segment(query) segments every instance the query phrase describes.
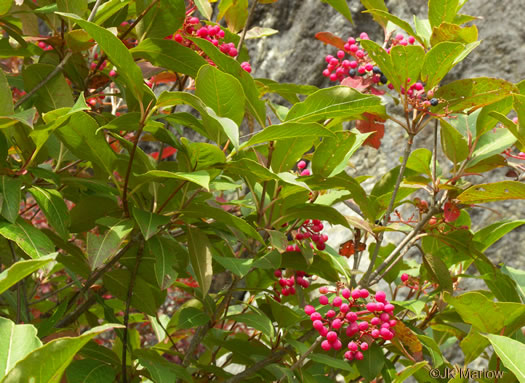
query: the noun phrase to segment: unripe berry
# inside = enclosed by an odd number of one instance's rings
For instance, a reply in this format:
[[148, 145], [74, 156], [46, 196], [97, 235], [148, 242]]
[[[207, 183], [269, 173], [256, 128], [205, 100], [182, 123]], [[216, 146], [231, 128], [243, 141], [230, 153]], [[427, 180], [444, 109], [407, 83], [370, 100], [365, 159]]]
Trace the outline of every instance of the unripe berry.
[[294, 247], [293, 245], [289, 245], [286, 247], [286, 251], [288, 252], [292, 252], [294, 251]]
[[324, 70], [323, 70], [322, 74], [324, 75], [322, 76], [329, 77], [331, 73], [332, 72], [327, 69], [326, 69]]
[[319, 300], [320, 304], [325, 305], [327, 305], [329, 301], [327, 297], [323, 295], [322, 294], [319, 298]]
[[328, 292], [328, 287], [324, 286], [323, 286], [319, 288], [319, 292], [322, 294], [327, 294]]
[[439, 104], [439, 100], [437, 98], [433, 98], [430, 100], [430, 104], [433, 106], [437, 106]]
[[338, 338], [337, 333], [333, 331], [329, 331], [327, 335], [326, 334], [326, 339], [331, 343], [333, 344]]
[[414, 84], [414, 88], [418, 91], [420, 91], [424, 89], [423, 85], [420, 83], [418, 82]]
[[315, 312], [315, 308], [311, 305], [306, 305], [304, 309], [305, 313], [308, 315], [310, 315], [314, 313]]
[[233, 57], [237, 56], [238, 52], [236, 48], [231, 48], [228, 53], [229, 56]]
[[328, 340], [324, 340], [321, 344], [322, 349], [325, 351], [330, 351], [332, 347], [329, 341]]
[[354, 44], [353, 43], [350, 47], [350, 51], [354, 53], [358, 51], [359, 49], [358, 45]]
[[377, 302], [384, 302], [386, 298], [386, 296], [385, 292], [381, 291], [377, 291], [375, 295], [375, 298]]
[[[322, 224], [317, 224], [319, 225], [313, 225], [312, 230], [315, 232], [319, 232], [321, 231], [323, 227]], [[318, 237], [317, 242], [319, 239]]]
[[292, 286], [291, 288], [290, 286], [288, 290], [290, 295], [294, 295], [296, 294], [296, 290], [295, 287]]
[[294, 250], [292, 251], [296, 252], [300, 252], [300, 249], [298, 245], [294, 245]]
[[381, 326], [381, 328], [384, 328], [389, 329], [390, 327], [389, 323], [387, 322], [388, 323], [383, 323]]

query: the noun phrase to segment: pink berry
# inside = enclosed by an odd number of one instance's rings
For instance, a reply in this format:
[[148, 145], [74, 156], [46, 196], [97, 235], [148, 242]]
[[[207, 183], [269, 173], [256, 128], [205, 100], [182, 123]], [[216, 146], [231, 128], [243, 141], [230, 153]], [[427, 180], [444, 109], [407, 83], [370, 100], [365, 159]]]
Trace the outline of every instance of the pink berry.
[[348, 299], [351, 295], [351, 294], [350, 290], [345, 288], [345, 289], [342, 290], [341, 295], [346, 299]]
[[375, 295], [375, 298], [377, 302], [384, 302], [386, 298], [386, 296], [385, 292], [381, 291], [377, 291]]
[[319, 292], [322, 294], [327, 294], [328, 292], [328, 287], [324, 286], [323, 286], [319, 288]]
[[348, 343], [348, 348], [350, 351], [354, 351], [354, 352], [358, 350], [358, 344], [353, 341], [352, 341]]
[[317, 249], [321, 251], [325, 250], [326, 246], [325, 243], [317, 243]]
[[322, 318], [321, 314], [317, 312], [315, 312], [310, 315], [310, 319], [313, 321], [317, 320], [321, 320]]
[[342, 342], [338, 339], [337, 339], [333, 342], [332, 346], [334, 349], [335, 350], [340, 350], [342, 347]]
[[311, 173], [309, 169], [305, 169], [299, 174], [302, 176], [310, 176], [311, 174]]
[[393, 334], [386, 328], [382, 328], [378, 331], [380, 331], [380, 335], [383, 339], [388, 340], [389, 340], [393, 338]]
[[336, 316], [336, 312], [334, 310], [330, 310], [324, 315], [328, 318], [332, 318]]
[[327, 335], [326, 334], [326, 339], [331, 343], [333, 344], [338, 338], [337, 333], [333, 331], [329, 331]]
[[236, 48], [231, 48], [228, 53], [231, 57], [236, 57], [238, 53], [238, 52]]
[[360, 292], [360, 297], [362, 298], [366, 298], [370, 295], [369, 294], [368, 290], [364, 289], [361, 289]]
[[407, 46], [408, 44], [407, 40], [402, 40], [398, 43], [403, 46]]
[[360, 35], [360, 39], [363, 40], [368, 40], [369, 38], [368, 34], [366, 32], [362, 32]]
[[404, 282], [408, 281], [409, 277], [408, 274], [404, 273], [401, 276], [401, 281]]
[[[353, 323], [349, 325], [346, 329], [346, 335], [349, 337], [351, 337], [356, 334], [359, 330], [359, 329], [356, 323], [354, 321]], [[379, 330], [376, 330], [378, 333], [379, 334]]]
[[327, 55], [325, 58], [326, 63], [330, 63], [333, 58], [334, 60], [334, 57], [330, 55]]
[[411, 45], [415, 43], [415, 38], [413, 36], [409, 36], [408, 39], [409, 44], [411, 44]]
[[337, 58], [333, 58], [330, 60], [330, 64], [335, 66], [339, 64], [339, 60]]
[[355, 44], [356, 40], [352, 37], [349, 37], [347, 41], [349, 44]]
[[390, 304], [386, 304], [384, 308], [384, 311], [387, 312], [392, 312], [394, 309], [395, 308], [394, 305], [393, 305], [389, 303]]
[[397, 320], [393, 319], [392, 319], [388, 322], [390, 326], [391, 327], [395, 327], [397, 323]]
[[375, 317], [371, 319], [370, 323], [375, 326], [379, 325], [381, 322], [381, 320], [379, 318]]
[[274, 275], [275, 277], [280, 278], [282, 275], [282, 271], [279, 269], [278, 269], [274, 271]]
[[382, 311], [384, 310], [384, 306], [385, 306], [382, 302], [378, 302], [377, 304], [376, 302], [376, 311]]
[[39, 40], [38, 45], [41, 49], [45, 49], [46, 47], [46, 43], [42, 41], [40, 41]]
[[110, 78], [111, 77], [115, 77], [117, 73], [116, 72], [115, 70], [111, 70], [109, 73]]
[[340, 308], [340, 312], [344, 314], [348, 312], [350, 308], [348, 304], [347, 303], [343, 303]]
[[190, 19], [189, 17], [188, 23], [192, 25], [198, 24], [201, 21], [196, 17], [191, 17]]
[[373, 66], [372, 64], [368, 64], [365, 66], [365, 70], [367, 71], [371, 71], [373, 70]]
[[304, 310], [307, 315], [310, 315], [314, 313], [315, 312], [315, 308], [311, 305], [306, 305]]
[[337, 330], [337, 329], [341, 328], [342, 324], [342, 321], [339, 319], [334, 319], [332, 322], [332, 328]]
[[340, 59], [344, 58], [345, 54], [345, 52], [341, 50], [340, 49], [337, 53], [337, 57]]
[[354, 53], [358, 51], [359, 49], [358, 45], [354, 44], [351, 44], [350, 49], [351, 52]]
[[320, 320], [316, 320], [312, 323], [314, 330], [315, 328], [318, 332], [323, 326], [324, 328], [323, 322]]
[[294, 247], [293, 245], [289, 245], [286, 247], [286, 251], [288, 252], [292, 252], [294, 251]]
[[363, 321], [358, 324], [358, 327], [361, 332], [362, 331], [366, 331], [368, 329], [369, 325], [369, 323], [365, 321]]
[[346, 351], [348, 352], [345, 352], [344, 356], [347, 360], [352, 361], [354, 358], [354, 353], [350, 351]]
[[375, 329], [371, 331], [371, 336], [374, 338], [378, 338], [380, 335], [380, 331], [376, 329]]
[[366, 351], [369, 347], [368, 343], [364, 342], [362, 342], [360, 346], [361, 350]]
[[327, 297], [323, 295], [322, 294], [319, 298], [319, 300], [320, 304], [325, 305], [327, 305], [329, 301]]
[[390, 320], [390, 318], [389, 314], [385, 313], [382, 313], [379, 318], [382, 320], [380, 321], [386, 322]]
[[303, 160], [299, 161], [297, 164], [297, 168], [301, 170], [305, 168], [306, 166], [306, 162]]
[[284, 296], [288, 296], [290, 294], [289, 289], [285, 288], [284, 287], [281, 291], [281, 294]]
[[373, 312], [377, 310], [377, 307], [375, 303], [371, 302], [369, 303], [367, 303], [366, 308], [369, 312]]
[[393, 84], [390, 83], [386, 86], [390, 89], [393, 90], [394, 88]]
[[364, 356], [362, 352], [358, 351], [355, 354], [355, 359], [358, 360], [363, 360]]
[[379, 327], [389, 329], [390, 327], [389, 323], [384, 323]]
[[396, 35], [395, 38], [396, 40], [400, 41], [404, 39], [404, 35], [400, 33]]
[[329, 330], [325, 327], [322, 327], [319, 331], [318, 329], [319, 334], [323, 337], [327, 337], [326, 336]]
[[329, 341], [328, 340], [324, 340], [321, 344], [321, 347], [326, 351], [330, 351], [332, 347]]
[[292, 251], [296, 252], [300, 252], [301, 251], [298, 245], [294, 245], [294, 250]]
[[358, 289], [356, 289], [352, 291], [351, 295], [354, 300], [359, 299], [360, 297], [360, 290]]
[[364, 51], [360, 50], [356, 51], [356, 56], [359, 58], [363, 58], [365, 55]]
[[323, 70], [322, 74], [324, 75], [322, 76], [329, 77], [331, 73], [328, 69], [324, 69], [326, 70]]
[[338, 296], [334, 298], [332, 304], [335, 307], [340, 307], [342, 303], [342, 299]]
[[349, 322], [355, 322], [357, 319], [357, 314], [354, 312], [348, 312], [345, 317]]

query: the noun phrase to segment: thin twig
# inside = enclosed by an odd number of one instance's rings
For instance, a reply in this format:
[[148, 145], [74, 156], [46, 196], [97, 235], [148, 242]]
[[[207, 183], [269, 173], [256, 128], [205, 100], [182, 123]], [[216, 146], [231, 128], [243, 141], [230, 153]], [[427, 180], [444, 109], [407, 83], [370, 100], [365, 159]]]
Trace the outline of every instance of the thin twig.
[[130, 281], [128, 287], [127, 295], [126, 304], [123, 323], [124, 324], [123, 337], [122, 344], [123, 342], [122, 351], [122, 379], [123, 383], [127, 383], [127, 366], [126, 361], [128, 345], [128, 338], [129, 314], [131, 306], [131, 301], [136, 277], [142, 256], [143, 254], [144, 244], [145, 243], [141, 242], [136, 259], [135, 264], [130, 276]]
[[238, 54], [236, 58], [237, 59], [239, 58], [242, 46], [244, 42], [247, 31], [251, 23], [254, 13], [255, 8], [258, 2], [258, 0], [253, 0], [252, 6], [251, 7], [249, 11], [249, 15], [245, 25], [237, 47]]
[[[296, 369], [301, 367], [303, 362], [308, 356], [309, 354], [313, 352], [316, 347], [321, 343], [324, 338], [320, 336], [319, 336], [306, 352], [303, 354], [301, 356], [289, 369], [289, 371], [292, 371]], [[284, 375], [279, 381], [279, 383], [283, 381], [285, 379]]]
[[87, 21], [92, 22], [95, 16], [96, 16], [96, 11], [97, 13], [98, 9], [102, 2], [102, 0], [97, 0], [87, 20]]

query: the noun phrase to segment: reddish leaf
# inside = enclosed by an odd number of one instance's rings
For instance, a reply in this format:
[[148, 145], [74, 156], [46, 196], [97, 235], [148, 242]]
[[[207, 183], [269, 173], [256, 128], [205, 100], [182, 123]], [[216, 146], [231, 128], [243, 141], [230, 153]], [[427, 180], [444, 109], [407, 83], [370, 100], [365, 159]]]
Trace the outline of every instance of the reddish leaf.
[[315, 38], [323, 42], [323, 43], [331, 45], [338, 48], [339, 49], [344, 50], [345, 41], [331, 33], [332, 32], [318, 32], [315, 36]]
[[459, 208], [454, 204], [450, 202], [446, 202], [444, 205], [444, 214], [445, 222], [452, 222], [458, 219], [460, 215], [461, 212]]
[[378, 150], [381, 144], [381, 140], [384, 135], [384, 124], [385, 120], [377, 116], [365, 112], [364, 117], [367, 119], [356, 121], [356, 128], [362, 133], [375, 132], [367, 138], [363, 144], [370, 146]]
[[176, 82], [178, 77], [175, 73], [168, 72], [164, 72], [159, 74], [152, 77], [150, 81], [155, 84], [168, 83]]
[[350, 77], [346, 77], [341, 81], [341, 85], [347, 86], [355, 89], [361, 92], [362, 92], [368, 88], [370, 84], [369, 82], [363, 79], [363, 77], [353, 77], [355, 78]]
[[[176, 153], [177, 149], [174, 148], [170, 146], [170, 147], [165, 148], [162, 153], [161, 159], [164, 159]], [[154, 159], [157, 159], [159, 154], [158, 150], [157, 152], [152, 152], [151, 155]]]

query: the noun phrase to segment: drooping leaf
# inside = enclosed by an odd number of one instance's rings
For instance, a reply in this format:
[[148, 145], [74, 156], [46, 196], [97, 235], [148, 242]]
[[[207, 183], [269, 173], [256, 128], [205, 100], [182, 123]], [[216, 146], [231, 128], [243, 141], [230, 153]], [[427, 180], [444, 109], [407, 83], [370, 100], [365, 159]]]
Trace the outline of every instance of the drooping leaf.
[[316, 122], [331, 118], [338, 118], [342, 120], [360, 119], [365, 112], [377, 115], [385, 115], [385, 108], [379, 97], [361, 93], [351, 88], [344, 86], [336, 86], [330, 88], [322, 89], [310, 95], [302, 102], [295, 104], [290, 110], [286, 118], [286, 122]]
[[428, 16], [430, 23], [432, 27], [438, 26], [444, 22], [452, 22], [456, 15], [458, 10], [459, 0], [429, 0], [428, 7]]
[[186, 369], [176, 364], [171, 363], [161, 356], [154, 350], [141, 348], [143, 349], [134, 350], [134, 354], [142, 365], [148, 370], [155, 382], [160, 383], [171, 383], [180, 378], [186, 382], [192, 382], [193, 379]]
[[23, 260], [18, 261], [5, 270], [0, 274], [0, 294], [1, 294], [8, 289], [13, 286], [19, 281], [50, 262], [56, 258], [56, 253], [47, 256], [43, 256], [37, 259]]
[[168, 237], [157, 235], [149, 239], [146, 243], [146, 250], [151, 256], [155, 258], [155, 274], [157, 282], [162, 289], [165, 289], [171, 285], [175, 280], [178, 274], [178, 270], [184, 270], [188, 262], [188, 254], [184, 247], [180, 245], [175, 241]]
[[455, 165], [465, 160], [469, 154], [469, 148], [467, 142], [461, 133], [460, 133], [453, 127], [445, 121], [441, 120], [440, 122], [441, 126], [441, 142], [443, 151], [449, 160], [451, 160]]
[[244, 147], [274, 140], [281, 140], [293, 138], [308, 137], [308, 136], [315, 137], [334, 137], [334, 133], [324, 127], [320, 124], [313, 122], [306, 123], [296, 122], [283, 122], [285, 123], [270, 126], [255, 135], [248, 141], [241, 146]]
[[3, 383], [35, 382], [36, 383], [58, 383], [67, 366], [71, 363], [76, 353], [90, 340], [99, 334], [113, 328], [118, 328], [124, 326], [113, 324], [107, 324], [93, 328], [85, 332], [81, 335], [77, 337], [66, 337], [53, 340], [31, 352], [17, 363], [1, 381]]
[[137, 99], [141, 100], [144, 92], [142, 85], [143, 81], [142, 73], [140, 69], [134, 61], [132, 56], [127, 47], [115, 36], [108, 30], [99, 26], [96, 24], [82, 19], [76, 15], [69, 13], [56, 12], [58, 14], [73, 20], [92, 36], [106, 54], [108, 58], [117, 69], [118, 73], [124, 80], [127, 86]]
[[3, 175], [1, 178], [1, 194], [3, 200], [1, 206], [1, 215], [9, 221], [9, 222], [14, 223], [17, 219], [20, 206], [21, 196], [21, 189], [22, 183], [19, 178], [14, 178]]
[[508, 337], [500, 336], [501, 335], [488, 334], [486, 336], [493, 346], [494, 350], [505, 366], [514, 373], [519, 382], [524, 383], [525, 381], [525, 368], [522, 362], [525, 351], [525, 345], [522, 343]]
[[479, 184], [467, 189], [456, 198], [461, 202], [468, 204], [482, 203], [513, 199], [525, 199], [525, 184], [515, 181], [502, 181], [500, 182], [484, 184]]
[[17, 324], [6, 318], [0, 317], [0, 336], [3, 341], [0, 344], [0, 379], [4, 377], [14, 366], [18, 361], [24, 358], [32, 351], [42, 346], [42, 343], [37, 336], [37, 329], [31, 324]]
[[104, 226], [108, 226], [108, 230], [103, 234], [98, 235], [90, 232], [87, 235], [87, 250], [89, 263], [93, 270], [101, 265], [109, 258], [117, 252], [122, 242], [133, 229], [133, 222], [128, 219], [120, 219], [109, 217], [104, 221]]
[[35, 227], [19, 217], [15, 223], [0, 222], [0, 235], [14, 242], [28, 255], [32, 258], [39, 258], [52, 253], [55, 251], [55, 246], [48, 237]]
[[85, 383], [96, 383], [106, 381], [114, 381], [117, 373], [116, 369], [107, 363], [99, 360], [89, 359], [83, 359], [81, 360], [74, 360], [68, 367], [65, 372], [68, 381], [75, 381]]
[[456, 42], [442, 42], [432, 47], [425, 55], [425, 56], [421, 70], [421, 80], [426, 83], [426, 89], [431, 89], [439, 83], [452, 68], [457, 63], [456, 60], [465, 49], [463, 44]]
[[204, 296], [207, 293], [210, 287], [213, 274], [212, 265], [212, 259], [207, 236], [201, 231], [188, 226], [188, 247], [190, 258], [190, 262], [194, 271], [197, 280]]
[[260, 312], [252, 312], [230, 316], [227, 318], [229, 319], [244, 323], [250, 327], [260, 331], [269, 338], [273, 338], [274, 334], [274, 328], [272, 323], [270, 319]]
[[137, 179], [141, 180], [142, 182], [146, 182], [159, 180], [164, 179], [178, 179], [183, 180], [194, 183], [208, 190], [209, 188], [210, 176], [208, 172], [201, 170], [194, 172], [190, 173], [176, 172], [172, 172], [161, 170], [152, 170], [143, 174], [137, 175]]
[[44, 189], [37, 186], [33, 186], [29, 190], [37, 202], [40, 208], [45, 215], [49, 223], [57, 232], [62, 238], [67, 240], [69, 236], [68, 228], [70, 224], [70, 220], [69, 211], [60, 192], [54, 189]]
[[14, 112], [11, 90], [6, 77], [3, 71], [0, 71], [0, 99], [5, 100], [0, 106], [0, 116], [5, 116], [12, 115]]
[[193, 50], [178, 43], [172, 40], [168, 40], [156, 38], [149, 38], [142, 41], [135, 47], [130, 50], [134, 58], [142, 58], [146, 59], [153, 64], [173, 71], [177, 73], [185, 74], [195, 78], [200, 67], [207, 64], [205, 60]]
[[351, 12], [348, 4], [346, 0], [321, 0], [325, 3], [329, 4], [341, 14], [349, 21], [353, 24], [353, 21]]
[[137, 208], [132, 208], [132, 214], [140, 229], [145, 239], [145, 240], [149, 240], [152, 236], [156, 234], [159, 229], [159, 227], [166, 224], [170, 221], [170, 217], [152, 213], [152, 212], [142, 210]]

